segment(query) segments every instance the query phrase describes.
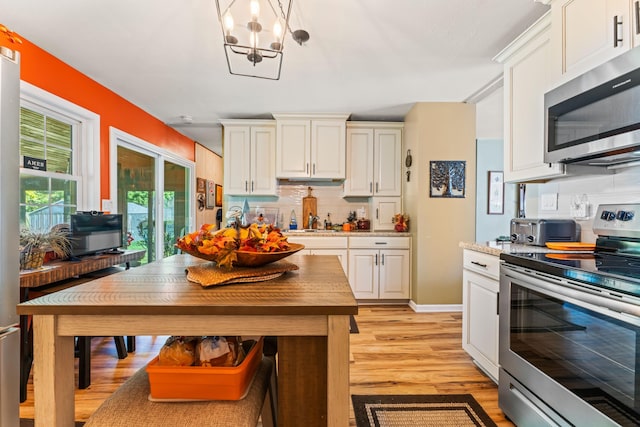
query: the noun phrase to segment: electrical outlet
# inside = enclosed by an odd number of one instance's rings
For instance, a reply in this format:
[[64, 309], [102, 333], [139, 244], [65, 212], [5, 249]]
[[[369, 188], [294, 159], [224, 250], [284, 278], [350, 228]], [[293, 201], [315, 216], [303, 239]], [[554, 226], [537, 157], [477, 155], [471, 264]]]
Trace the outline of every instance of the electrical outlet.
[[580, 202], [570, 207], [570, 215], [575, 219], [588, 219], [589, 215], [589, 207], [588, 203], [584, 202]]
[[112, 201], [109, 199], [102, 199], [101, 204], [101, 210], [104, 212], [111, 212], [113, 208]]
[[549, 211], [553, 211], [557, 210], [558, 206], [557, 207], [558, 195], [557, 193], [549, 193], [547, 194], [542, 194], [541, 197], [541, 210]]

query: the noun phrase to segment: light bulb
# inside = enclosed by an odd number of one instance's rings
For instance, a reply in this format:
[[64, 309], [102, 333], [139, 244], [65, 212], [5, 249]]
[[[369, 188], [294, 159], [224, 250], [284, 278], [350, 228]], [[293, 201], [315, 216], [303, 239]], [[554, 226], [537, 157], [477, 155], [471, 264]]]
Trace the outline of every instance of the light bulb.
[[250, 12], [253, 20], [256, 21], [260, 12], [260, 5], [258, 0], [251, 0], [250, 5]]
[[279, 20], [276, 20], [275, 24], [274, 22], [273, 31], [274, 35], [277, 41], [280, 41], [282, 37], [282, 26]]
[[258, 45], [258, 34], [254, 32], [251, 32], [250, 35], [250, 46], [255, 49]]
[[233, 30], [234, 24], [234, 20], [229, 10], [225, 15], [223, 19], [224, 21], [224, 26], [228, 34]]

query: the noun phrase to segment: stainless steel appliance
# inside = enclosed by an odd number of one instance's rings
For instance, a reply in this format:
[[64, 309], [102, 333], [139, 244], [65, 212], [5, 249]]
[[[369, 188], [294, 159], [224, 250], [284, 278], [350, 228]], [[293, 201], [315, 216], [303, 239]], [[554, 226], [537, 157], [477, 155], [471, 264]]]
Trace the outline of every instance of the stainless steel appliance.
[[545, 162], [554, 162], [583, 164], [601, 166], [611, 166], [632, 161], [640, 161], [640, 111], [637, 107], [640, 94], [640, 49], [635, 48], [545, 94]]
[[521, 244], [543, 246], [548, 242], [574, 242], [580, 239], [580, 231], [579, 227], [575, 221], [571, 219], [541, 219], [513, 218], [510, 223], [510, 234], [511, 242]]
[[567, 252], [503, 253], [500, 257], [504, 262], [501, 267], [499, 305], [499, 406], [517, 426], [613, 426], [640, 425], [640, 204], [600, 205], [592, 228], [598, 236], [593, 252]]
[[4, 47], [0, 47], [0, 192], [2, 199], [0, 206], [0, 427], [17, 427], [19, 423], [19, 392], [20, 354], [18, 322], [19, 318], [16, 313], [16, 306], [19, 302], [20, 281], [19, 276], [19, 227], [18, 210], [19, 202], [18, 191], [19, 169], [18, 163], [19, 155], [18, 147], [19, 135], [19, 102], [20, 98], [19, 85], [19, 54]]

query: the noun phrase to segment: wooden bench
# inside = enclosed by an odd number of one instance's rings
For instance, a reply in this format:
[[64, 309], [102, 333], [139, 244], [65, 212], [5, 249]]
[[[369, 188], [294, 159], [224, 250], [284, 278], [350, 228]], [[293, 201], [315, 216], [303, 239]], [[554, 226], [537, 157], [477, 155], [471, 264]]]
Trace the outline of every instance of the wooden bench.
[[150, 389], [148, 376], [145, 367], [139, 370], [116, 390], [91, 416], [84, 427], [126, 427], [187, 426], [228, 427], [255, 427], [262, 415], [262, 426], [267, 427], [276, 426], [275, 416], [271, 411], [271, 401], [275, 397], [270, 386], [272, 375], [275, 369], [272, 358], [264, 357], [260, 364], [247, 394], [243, 399], [235, 401], [200, 401], [178, 402], [157, 402], [149, 400]]

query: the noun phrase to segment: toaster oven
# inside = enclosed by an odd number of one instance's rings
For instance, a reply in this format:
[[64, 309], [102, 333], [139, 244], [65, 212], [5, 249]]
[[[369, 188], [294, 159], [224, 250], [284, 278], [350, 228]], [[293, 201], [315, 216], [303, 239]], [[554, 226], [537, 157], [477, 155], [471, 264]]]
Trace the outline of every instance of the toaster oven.
[[510, 239], [512, 243], [540, 246], [544, 246], [548, 242], [574, 242], [580, 240], [580, 232], [579, 227], [575, 221], [571, 219], [540, 219], [516, 218], [511, 220], [510, 225]]

